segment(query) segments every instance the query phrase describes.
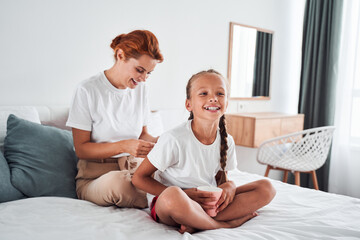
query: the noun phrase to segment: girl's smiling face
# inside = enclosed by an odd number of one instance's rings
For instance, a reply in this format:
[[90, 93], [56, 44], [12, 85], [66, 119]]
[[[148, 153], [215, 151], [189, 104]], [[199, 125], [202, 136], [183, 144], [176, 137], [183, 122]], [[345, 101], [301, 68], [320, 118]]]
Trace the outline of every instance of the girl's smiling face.
[[191, 85], [190, 94], [190, 98], [186, 100], [186, 107], [188, 111], [193, 112], [194, 117], [213, 121], [220, 118], [224, 113], [226, 109], [228, 104], [227, 97], [227, 90], [225, 82], [223, 78], [217, 74], [213, 73], [205, 73], [195, 78]]

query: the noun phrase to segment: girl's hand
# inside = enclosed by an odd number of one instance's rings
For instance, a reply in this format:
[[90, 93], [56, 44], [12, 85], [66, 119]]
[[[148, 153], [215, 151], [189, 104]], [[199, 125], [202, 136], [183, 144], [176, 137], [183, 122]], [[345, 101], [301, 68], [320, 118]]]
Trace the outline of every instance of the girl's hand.
[[184, 192], [193, 200], [200, 204], [203, 209], [205, 210], [209, 209], [214, 208], [214, 206], [207, 203], [216, 201], [216, 199], [211, 192], [208, 192], [198, 191], [197, 188], [191, 188], [189, 189], [185, 189]]
[[145, 158], [146, 156], [154, 146], [155, 144], [151, 142], [146, 141], [142, 140], [130, 139], [129, 140], [125, 140], [121, 141], [125, 145], [121, 146], [123, 147], [123, 151], [121, 152], [126, 152], [132, 155], [132, 156]]
[[218, 187], [223, 189], [222, 194], [217, 204], [216, 204], [218, 208], [217, 211], [218, 212], [219, 212], [226, 208], [233, 200], [235, 196], [236, 190], [236, 186], [232, 181], [228, 181], [218, 186]]

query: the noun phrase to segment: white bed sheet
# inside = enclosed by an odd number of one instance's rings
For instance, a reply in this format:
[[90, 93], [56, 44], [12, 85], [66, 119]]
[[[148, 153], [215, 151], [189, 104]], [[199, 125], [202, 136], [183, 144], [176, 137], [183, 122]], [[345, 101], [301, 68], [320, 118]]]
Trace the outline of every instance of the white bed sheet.
[[[277, 195], [269, 205], [259, 210], [259, 216], [247, 222], [240, 227], [232, 229], [220, 229], [200, 232], [193, 234], [180, 234], [173, 228], [154, 222], [148, 214], [148, 210], [128, 209], [123, 209], [115, 207], [100, 207], [86, 201], [65, 198], [51, 197], [32, 198], [0, 204], [0, 240], [29, 239], [132, 239], [136, 240], [143, 239], [192, 239], [196, 240], [215, 239], [354, 239], [360, 239], [360, 199], [359, 199], [302, 188], [277, 181], [271, 179], [277, 191]], [[230, 177], [238, 184], [243, 184], [263, 177], [256, 175], [238, 171], [230, 173]]]

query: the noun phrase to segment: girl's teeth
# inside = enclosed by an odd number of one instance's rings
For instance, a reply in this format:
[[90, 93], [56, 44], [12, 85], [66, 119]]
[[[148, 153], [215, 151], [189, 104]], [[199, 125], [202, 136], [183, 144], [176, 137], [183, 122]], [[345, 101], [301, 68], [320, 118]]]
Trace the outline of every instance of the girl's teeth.
[[210, 110], [218, 110], [220, 108], [216, 107], [208, 107], [205, 109]]

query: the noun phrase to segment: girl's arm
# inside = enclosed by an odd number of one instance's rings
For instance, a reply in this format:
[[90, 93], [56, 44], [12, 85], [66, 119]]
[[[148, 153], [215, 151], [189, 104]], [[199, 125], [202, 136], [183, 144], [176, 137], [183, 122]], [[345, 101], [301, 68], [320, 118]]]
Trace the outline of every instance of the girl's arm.
[[154, 137], [148, 133], [147, 127], [145, 126], [144, 126], [141, 134], [139, 138], [140, 139], [151, 142], [156, 143], [159, 137]]
[[135, 187], [153, 195], [158, 196], [166, 189], [166, 186], [162, 184], [156, 180], [152, 177], [153, 173], [157, 170], [157, 168], [153, 166], [150, 162], [147, 157], [146, 157], [138, 168], [134, 174], [132, 178], [132, 182]]
[[74, 128], [72, 128], [73, 139], [76, 155], [81, 159], [101, 159], [108, 158], [115, 155], [125, 152], [130, 154], [136, 157], [145, 157], [153, 147], [154, 143], [142, 140], [131, 139], [110, 143], [97, 143], [91, 142], [91, 131], [86, 131]]
[[217, 204], [218, 208], [217, 212], [218, 211], [219, 212], [226, 208], [233, 200], [235, 196], [236, 192], [236, 186], [234, 182], [233, 181], [229, 181], [227, 177], [227, 172], [220, 170], [215, 177], [218, 184], [218, 187], [223, 189], [222, 195], [221, 196]]

